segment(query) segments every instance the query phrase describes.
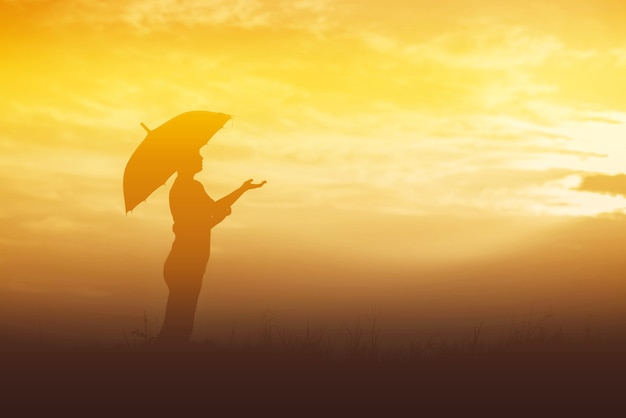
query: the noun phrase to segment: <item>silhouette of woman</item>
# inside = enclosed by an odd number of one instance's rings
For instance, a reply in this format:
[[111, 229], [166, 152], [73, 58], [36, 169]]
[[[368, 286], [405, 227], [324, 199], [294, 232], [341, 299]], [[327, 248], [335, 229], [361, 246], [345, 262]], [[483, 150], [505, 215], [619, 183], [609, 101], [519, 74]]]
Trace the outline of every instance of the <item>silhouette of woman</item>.
[[164, 322], [157, 340], [158, 345], [179, 345], [188, 342], [192, 331], [197, 302], [210, 253], [211, 229], [231, 213], [231, 207], [246, 191], [264, 186], [265, 182], [254, 184], [251, 179], [245, 182], [237, 189], [217, 201], [210, 198], [199, 181], [193, 177], [202, 170], [202, 156], [198, 152], [185, 156], [181, 161], [176, 179], [170, 191], [169, 199], [175, 237], [171, 250], [164, 264], [164, 277], [169, 290]]

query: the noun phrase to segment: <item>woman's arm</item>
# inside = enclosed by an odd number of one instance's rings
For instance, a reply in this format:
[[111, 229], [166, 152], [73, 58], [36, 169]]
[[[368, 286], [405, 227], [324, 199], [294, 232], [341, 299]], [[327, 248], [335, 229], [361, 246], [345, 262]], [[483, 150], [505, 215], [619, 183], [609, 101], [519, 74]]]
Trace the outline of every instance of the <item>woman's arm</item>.
[[230, 208], [243, 194], [245, 192], [249, 190], [259, 188], [263, 186], [267, 181], [263, 181], [260, 183], [254, 184], [252, 179], [250, 179], [245, 182], [240, 187], [229, 194], [216, 201], [216, 205], [217, 204], [225, 208]]
[[254, 184], [252, 179], [250, 179], [245, 182], [237, 189], [215, 202], [212, 212], [213, 212], [212, 218], [215, 225], [223, 220], [226, 216], [230, 215], [231, 211], [230, 206], [233, 204], [248, 190], [259, 188], [263, 186], [267, 181], [263, 181], [260, 183]]

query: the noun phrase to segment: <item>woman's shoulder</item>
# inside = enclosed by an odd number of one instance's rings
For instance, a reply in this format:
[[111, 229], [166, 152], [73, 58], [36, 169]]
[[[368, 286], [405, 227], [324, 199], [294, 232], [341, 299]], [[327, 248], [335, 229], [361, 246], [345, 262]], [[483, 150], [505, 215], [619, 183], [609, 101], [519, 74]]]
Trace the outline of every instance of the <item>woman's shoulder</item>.
[[177, 195], [198, 196], [209, 197], [205, 190], [203, 184], [196, 179], [180, 181], [178, 178], [171, 187], [170, 195]]

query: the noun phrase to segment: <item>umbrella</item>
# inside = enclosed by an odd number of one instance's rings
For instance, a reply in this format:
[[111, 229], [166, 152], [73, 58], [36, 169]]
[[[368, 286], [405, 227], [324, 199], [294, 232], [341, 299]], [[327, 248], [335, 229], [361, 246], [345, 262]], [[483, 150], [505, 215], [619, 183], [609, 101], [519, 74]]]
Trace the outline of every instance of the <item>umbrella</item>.
[[130, 211], [143, 201], [160, 186], [165, 184], [168, 178], [177, 171], [181, 157], [204, 146], [213, 135], [230, 119], [231, 115], [221, 113], [205, 111], [189, 111], [181, 114], [169, 120], [152, 131], [143, 124], [141, 124], [147, 132], [146, 137], [131, 156], [126, 166], [123, 179], [123, 186], [126, 212]]

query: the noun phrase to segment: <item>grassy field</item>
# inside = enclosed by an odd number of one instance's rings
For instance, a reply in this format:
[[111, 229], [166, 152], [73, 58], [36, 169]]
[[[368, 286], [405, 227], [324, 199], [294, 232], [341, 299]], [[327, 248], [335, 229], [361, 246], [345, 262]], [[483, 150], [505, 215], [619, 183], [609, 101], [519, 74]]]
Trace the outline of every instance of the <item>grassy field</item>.
[[155, 346], [147, 330], [134, 330], [122, 343], [111, 345], [57, 346], [36, 340], [16, 342], [6, 338], [0, 340], [1, 394], [2, 408], [13, 416], [45, 416], [61, 410], [76, 411], [78, 407], [101, 412], [106, 416], [301, 416], [482, 416], [500, 410], [496, 416], [613, 416], [624, 405], [623, 393], [626, 381], [626, 339], [593, 337], [585, 333], [578, 337], [569, 337], [560, 330], [549, 331], [544, 325], [546, 317], [521, 319], [512, 326], [510, 332], [494, 342], [482, 342], [482, 325], [475, 326], [467, 339], [459, 341], [414, 340], [402, 346], [390, 347], [381, 345], [380, 332], [375, 321], [343, 327], [343, 334], [331, 336], [306, 324], [299, 332], [290, 332], [270, 322], [262, 323], [255, 338], [244, 343], [196, 342], [183, 347], [163, 349]]

